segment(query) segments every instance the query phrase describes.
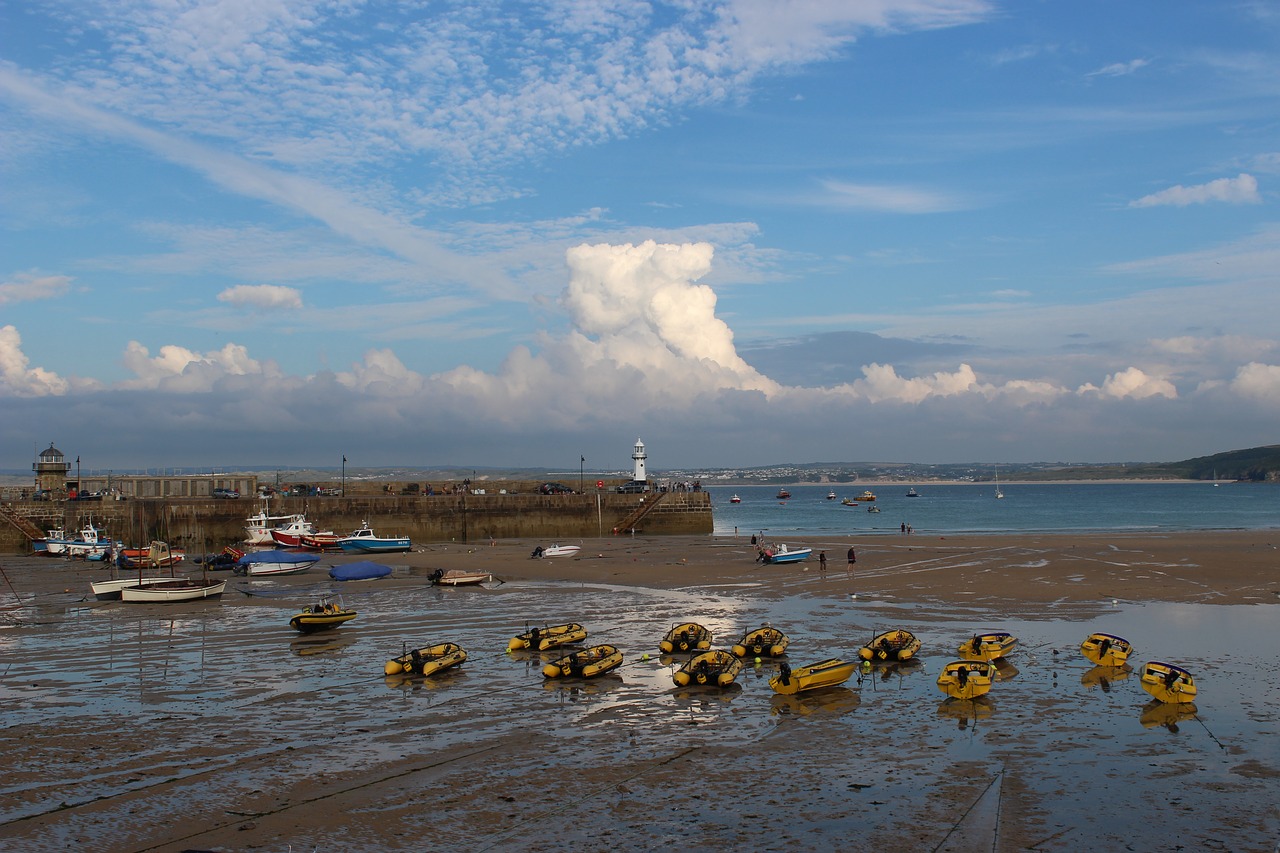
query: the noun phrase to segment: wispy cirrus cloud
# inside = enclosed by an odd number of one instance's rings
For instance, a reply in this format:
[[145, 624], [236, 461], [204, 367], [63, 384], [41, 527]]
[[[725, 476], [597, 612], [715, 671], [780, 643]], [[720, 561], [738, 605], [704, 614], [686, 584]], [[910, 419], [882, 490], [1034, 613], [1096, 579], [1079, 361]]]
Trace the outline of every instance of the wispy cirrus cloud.
[[8, 280], [0, 282], [0, 305], [29, 301], [33, 301], [56, 298], [66, 293], [70, 287], [73, 278], [61, 275], [39, 275], [35, 273], [17, 273]]
[[236, 285], [219, 293], [217, 299], [237, 307], [299, 309], [303, 306], [302, 294], [297, 288], [275, 285]]
[[1130, 202], [1129, 207], [1140, 208], [1162, 206], [1174, 206], [1181, 207], [1212, 202], [1221, 202], [1235, 204], [1256, 204], [1261, 202], [1256, 179], [1247, 173], [1243, 173], [1234, 178], [1222, 178], [1204, 184], [1189, 186], [1178, 185], [1143, 197]]
[[1124, 62], [1112, 63], [1095, 70], [1086, 74], [1087, 77], [1117, 77], [1131, 75], [1150, 64], [1150, 60], [1140, 58]]
[[907, 186], [893, 185], [863, 184], [834, 180], [822, 181], [822, 194], [812, 199], [816, 204], [851, 210], [911, 214], [946, 212], [965, 209], [971, 206], [969, 202], [947, 193]]

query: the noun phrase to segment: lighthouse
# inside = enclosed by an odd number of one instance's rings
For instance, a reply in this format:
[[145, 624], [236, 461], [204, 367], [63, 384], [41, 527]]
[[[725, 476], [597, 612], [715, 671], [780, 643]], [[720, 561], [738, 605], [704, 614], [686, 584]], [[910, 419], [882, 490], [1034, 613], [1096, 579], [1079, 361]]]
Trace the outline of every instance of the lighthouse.
[[647, 482], [646, 463], [647, 456], [645, 450], [645, 446], [641, 440], [637, 439], [633, 452], [632, 458], [634, 462], [634, 471], [633, 482]]

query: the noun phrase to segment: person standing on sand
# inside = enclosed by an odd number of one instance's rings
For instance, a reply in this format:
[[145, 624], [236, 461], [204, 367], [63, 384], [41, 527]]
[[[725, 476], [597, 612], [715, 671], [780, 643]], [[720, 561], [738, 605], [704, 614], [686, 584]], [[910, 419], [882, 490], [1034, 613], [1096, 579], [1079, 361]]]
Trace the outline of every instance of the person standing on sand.
[[827, 563], [827, 558], [824, 549], [819, 554], [819, 565], [820, 571], [824, 576], [826, 571]]
[[907, 526], [905, 522], [905, 521], [901, 523], [900, 530], [901, 534], [906, 534], [907, 530]]
[[847, 574], [851, 574], [853, 570], [853, 567], [856, 563], [856, 554], [855, 549], [852, 545], [847, 552]]

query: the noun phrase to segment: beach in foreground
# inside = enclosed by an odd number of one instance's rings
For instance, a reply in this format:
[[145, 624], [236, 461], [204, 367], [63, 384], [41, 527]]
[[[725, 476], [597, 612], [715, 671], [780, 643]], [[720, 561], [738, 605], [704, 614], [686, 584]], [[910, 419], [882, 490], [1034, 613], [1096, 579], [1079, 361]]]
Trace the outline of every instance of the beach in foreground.
[[[26, 558], [0, 559], [8, 579], [0, 632], [7, 768], [0, 818], [3, 845], [22, 850], [482, 850], [825, 849], [994, 850], [1163, 849], [1274, 850], [1280, 838], [1280, 689], [1269, 675], [1280, 651], [1275, 608], [1280, 601], [1280, 530], [1157, 535], [882, 536], [809, 542], [815, 557], [797, 565], [761, 565], [746, 537], [586, 539], [577, 558], [530, 560], [533, 541], [441, 545], [383, 559], [395, 572], [381, 581], [336, 585], [321, 571], [270, 580], [233, 579], [221, 601], [166, 606], [85, 600], [89, 582], [107, 573], [88, 564]], [[877, 667], [821, 694], [777, 697], [767, 685], [777, 661], [750, 662], [733, 689], [676, 688], [657, 643], [668, 628], [686, 619], [703, 622], [726, 648], [747, 630], [769, 622], [789, 634], [791, 666], [839, 656], [849, 659], [878, 630], [905, 627], [923, 641], [919, 664]], [[507, 640], [530, 625], [571, 621], [626, 653], [624, 667], [597, 681], [544, 683], [540, 668], [554, 654], [506, 653]], [[1020, 641], [984, 703], [946, 702], [933, 680], [975, 631], [1010, 630]], [[382, 664], [405, 648], [442, 640], [460, 642], [470, 655], [462, 669], [434, 679], [383, 677]], [[1201, 690], [1194, 707], [1155, 705], [1138, 684], [1138, 667], [1147, 660], [1168, 660], [1193, 672]], [[361, 615], [340, 630], [304, 636], [287, 628], [289, 616], [331, 589]], [[1096, 670], [1079, 654], [1080, 641], [1095, 629], [1123, 635], [1136, 645], [1132, 672]], [[448, 590], [426, 584], [434, 568], [492, 571], [502, 582]]]

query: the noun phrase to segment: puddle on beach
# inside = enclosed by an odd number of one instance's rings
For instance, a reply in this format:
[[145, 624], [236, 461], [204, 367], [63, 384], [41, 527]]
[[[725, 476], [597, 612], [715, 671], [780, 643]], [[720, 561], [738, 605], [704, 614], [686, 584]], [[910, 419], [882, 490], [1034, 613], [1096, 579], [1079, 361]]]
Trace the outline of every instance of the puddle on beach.
[[[280, 582], [258, 589], [281, 593], [249, 599], [229, 589], [222, 601], [168, 607], [77, 601], [75, 594], [43, 600], [28, 621], [0, 631], [0, 691], [8, 733], [19, 738], [63, 730], [83, 739], [132, 732], [129, 748], [100, 745], [91, 774], [33, 742], [15, 749], [0, 824], [47, 811], [49, 802], [81, 803], [150, 785], [140, 768], [173, 765], [172, 776], [237, 764], [233, 794], [271, 789], [271, 773], [249, 759], [286, 750], [299, 769], [323, 768], [329, 740], [341, 736], [343, 764], [372, 767], [416, 754], [482, 744], [527, 732], [560, 744], [543, 755], [544, 764], [638, 760], [696, 746], [735, 751], [758, 741], [829, 742], [828, 751], [843, 756], [840, 774], [815, 784], [834, 800], [870, 788], [877, 802], [917, 802], [923, 781], [945, 777], [951, 768], [1015, 777], [1029, 808], [1047, 827], [1082, 819], [1067, 793], [1088, 785], [1108, 790], [1115, 814], [1104, 832], [1138, 831], [1143, 807], [1162, 796], [1149, 771], [1172, 761], [1190, 761], [1227, 791], [1238, 785], [1241, 761], [1256, 760], [1266, 773], [1280, 769], [1275, 733], [1280, 696], [1276, 680], [1264, 677], [1280, 653], [1271, 607], [1124, 603], [1100, 609], [1049, 608], [1054, 618], [1013, 620], [967, 605], [953, 611], [813, 594], [758, 599], [750, 587], [721, 596], [694, 588], [671, 592], [602, 584], [507, 583], [495, 588], [448, 589], [366, 585], [342, 593], [360, 617], [336, 631], [299, 636], [286, 622], [326, 584]], [[859, 645], [886, 627], [906, 627], [925, 643], [918, 662], [859, 670], [846, 685], [806, 695], [778, 697], [767, 686], [778, 662], [749, 660], [732, 690], [676, 688], [670, 676], [684, 657], [659, 655], [658, 642], [670, 626], [690, 619], [708, 626], [722, 649], [766, 622], [788, 633], [792, 666], [832, 657], [856, 658]], [[541, 665], [562, 653], [507, 653], [507, 641], [530, 625], [578, 621], [589, 630], [588, 643], [613, 643], [627, 654], [624, 667], [597, 681], [543, 682]], [[946, 702], [933, 680], [973, 632], [1007, 630], [1021, 640], [988, 696], [977, 702]], [[1151, 658], [1179, 664], [1195, 674], [1200, 690], [1195, 715], [1151, 706], [1135, 670]], [[461, 669], [430, 679], [383, 676], [383, 662], [409, 648], [447, 640], [461, 643], [470, 657]], [[1079, 654], [1079, 643], [1093, 630], [1123, 635], [1135, 645], [1131, 672], [1099, 672]], [[216, 738], [195, 759], [171, 739], [138, 735], [196, 724]], [[879, 757], [892, 757], [895, 770], [886, 777], [873, 767]], [[9, 572], [38, 569], [14, 559]]]

